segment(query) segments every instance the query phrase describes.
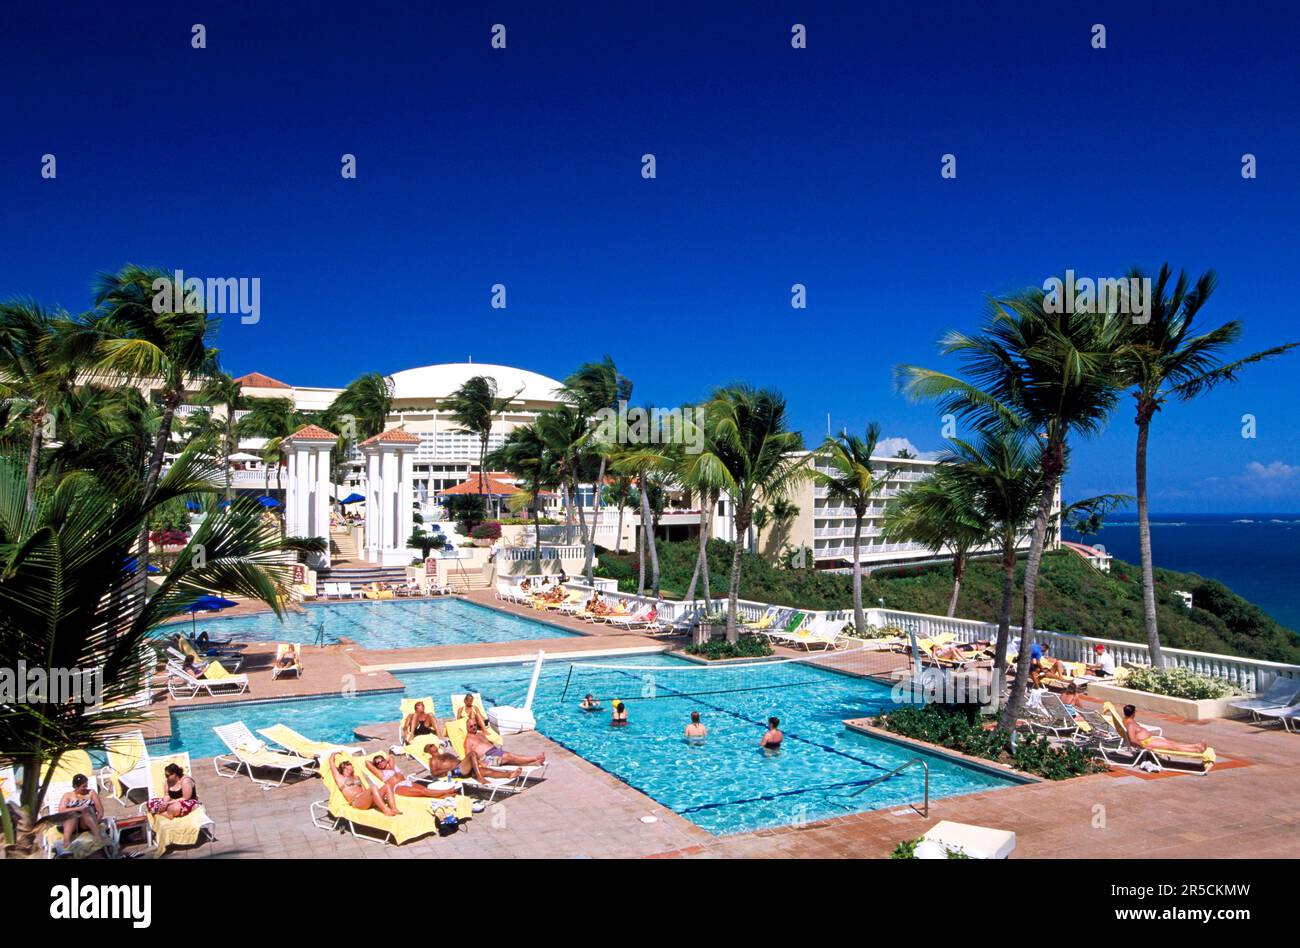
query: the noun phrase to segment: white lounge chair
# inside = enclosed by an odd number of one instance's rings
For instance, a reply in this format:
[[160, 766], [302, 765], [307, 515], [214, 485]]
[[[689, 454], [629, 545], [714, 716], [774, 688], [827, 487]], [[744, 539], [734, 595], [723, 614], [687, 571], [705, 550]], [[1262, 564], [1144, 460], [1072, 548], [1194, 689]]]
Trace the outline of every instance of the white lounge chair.
[[205, 691], [209, 696], [226, 695], [241, 695], [248, 690], [248, 679], [246, 674], [231, 674], [221, 678], [197, 678], [177, 663], [169, 661], [167, 665], [167, 685], [169, 694], [176, 700], [192, 699]]
[[1257, 711], [1258, 717], [1273, 720], [1277, 720], [1281, 722], [1285, 730], [1295, 733], [1300, 733], [1300, 705], [1291, 705], [1283, 708], [1262, 708]]
[[607, 624], [620, 628], [631, 629], [638, 629], [653, 624], [656, 613], [654, 606], [646, 606], [631, 615], [625, 616], [612, 616], [607, 618]]
[[[278, 643], [272, 670], [272, 678], [276, 681], [280, 676], [292, 673], [300, 679], [303, 674], [303, 668], [301, 658], [301, 643]], [[281, 664], [284, 658], [291, 653], [294, 659], [293, 664], [286, 666]]]
[[1300, 680], [1277, 677], [1265, 692], [1257, 697], [1230, 702], [1229, 706], [1235, 709], [1249, 711], [1253, 720], [1258, 721], [1262, 716], [1272, 718], [1277, 716], [1263, 713], [1277, 711], [1300, 703]]
[[100, 787], [119, 801], [129, 797], [130, 793], [136, 790], [147, 790], [149, 777], [149, 756], [143, 732], [139, 730], [131, 730], [108, 738], [105, 747], [108, 763], [98, 772]]
[[[243, 769], [252, 781], [266, 788], [282, 786], [287, 776], [296, 771], [302, 774], [315, 773], [317, 765], [315, 759], [284, 753], [269, 749], [264, 742], [256, 738], [242, 721], [212, 728], [231, 753], [214, 757], [214, 768], [218, 776], [233, 778]], [[278, 781], [260, 779], [254, 775], [254, 769], [278, 771], [280, 776]], [[232, 764], [236, 767], [232, 773], [222, 769]]]

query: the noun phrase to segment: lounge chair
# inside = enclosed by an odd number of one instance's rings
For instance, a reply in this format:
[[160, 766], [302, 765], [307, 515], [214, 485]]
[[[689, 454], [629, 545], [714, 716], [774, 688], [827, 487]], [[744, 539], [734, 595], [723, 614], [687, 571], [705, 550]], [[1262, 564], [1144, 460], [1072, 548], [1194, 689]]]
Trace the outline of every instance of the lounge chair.
[[[215, 823], [207, 814], [201, 802], [185, 816], [173, 819], [147, 812], [148, 801], [140, 805], [140, 813], [148, 815], [147, 828], [148, 842], [160, 856], [172, 845], [192, 845], [198, 842], [205, 833], [215, 842]], [[193, 778], [192, 770], [188, 753], [183, 752], [150, 759], [148, 797], [152, 799], [166, 797], [165, 767], [174, 763], [180, 766], [184, 774]], [[196, 784], [196, 794], [201, 801], [202, 796]]]
[[[345, 825], [356, 839], [401, 844], [413, 839], [436, 833], [449, 815], [454, 815], [458, 821], [472, 815], [472, 801], [462, 793], [446, 800], [395, 796], [397, 815], [388, 816], [375, 809], [359, 809], [349, 804], [337, 785], [329, 758], [322, 762], [320, 773], [328, 793], [327, 800], [311, 802], [310, 809], [312, 821], [319, 828], [333, 830]], [[365, 786], [374, 787], [375, 779], [366, 766], [366, 755], [357, 755], [346, 758], [352, 763], [354, 773]], [[380, 834], [378, 838], [360, 831], [369, 830]]]
[[742, 629], [749, 631], [766, 631], [776, 625], [782, 611], [780, 607], [774, 606], [769, 606], [758, 620], [754, 622], [748, 622], [742, 623]]
[[1295, 733], [1300, 733], [1297, 729], [1300, 725], [1300, 705], [1291, 705], [1283, 708], [1261, 709], [1257, 712], [1261, 718], [1280, 721], [1285, 730]]
[[[246, 675], [225, 673], [219, 662], [215, 662], [205, 672], [205, 677], [200, 680], [174, 661], [168, 661], [167, 666], [167, 685], [169, 694], [176, 700], [192, 699], [202, 691], [210, 696], [225, 695], [241, 695], [248, 690], [248, 680]], [[221, 669], [215, 678], [211, 676], [212, 667]]]
[[630, 615], [618, 617], [611, 617], [606, 621], [609, 625], [630, 630], [643, 628], [653, 624], [656, 618], [657, 612], [653, 605], [648, 605]]
[[143, 732], [138, 729], [111, 736], [106, 742], [107, 765], [98, 772], [100, 787], [120, 801], [136, 790], [147, 790], [149, 778], [149, 756]]
[[363, 587], [362, 595], [369, 600], [386, 600], [395, 598], [392, 590], [387, 587], [376, 582]]
[[779, 641], [795, 634], [808, 622], [809, 616], [801, 611], [793, 611], [782, 626], [766, 630], [756, 630], [757, 634], [765, 636], [771, 641]]
[[795, 632], [781, 632], [773, 633], [772, 638], [780, 642], [792, 645], [801, 645], [810, 652], [813, 645], [819, 645], [828, 650], [836, 648], [846, 623], [844, 620], [836, 620], [816, 619]]
[[[277, 679], [282, 675], [292, 673], [301, 679], [303, 672], [303, 667], [301, 661], [301, 645], [297, 643], [278, 643], [272, 671], [273, 680]], [[282, 660], [291, 653], [293, 660], [293, 664], [286, 666], [281, 664]]]
[[[63, 855], [82, 858], [107, 847], [110, 857], [116, 854], [118, 840], [114, 823], [105, 819], [98, 821], [107, 838], [107, 843], [100, 843], [87, 831], [79, 831], [68, 850], [63, 848], [63, 819], [57, 819], [44, 825], [44, 830], [40, 835], [40, 843], [48, 858], [56, 858]], [[72, 778], [78, 774], [85, 775], [89, 781], [89, 789], [95, 790], [93, 765], [86, 751], [72, 751], [62, 755], [54, 773], [50, 778], [43, 803], [47, 817], [55, 817], [60, 811], [60, 805], [64, 796], [73, 790]]]
[[[229, 671], [238, 671], [243, 661], [242, 647], [235, 649], [231, 649], [215, 646], [204, 649], [189, 639], [181, 636], [178, 640], [179, 652], [178, 661], [183, 662], [185, 657], [190, 657], [196, 661], [215, 660], [222, 661]], [[169, 647], [168, 651], [173, 657], [177, 657], [177, 650]]]
[[1029, 705], [1025, 707], [1026, 720], [1032, 732], [1044, 733], [1060, 739], [1074, 739], [1082, 726], [1058, 696], [1043, 689], [1039, 694], [1038, 706]]
[[[251, 780], [265, 788], [282, 786], [289, 773], [297, 772], [303, 776], [315, 772], [316, 763], [313, 758], [284, 753], [267, 748], [265, 742], [258, 740], [241, 720], [233, 723], [212, 728], [231, 753], [224, 755], [218, 755], [213, 758], [214, 768], [218, 776], [233, 778], [243, 769]], [[279, 771], [279, 781], [260, 779], [254, 774], [254, 769]], [[234, 773], [222, 769], [234, 764]]]
[[286, 725], [277, 724], [257, 731], [268, 743], [290, 754], [301, 757], [314, 758], [319, 761], [326, 755], [335, 751], [340, 751], [353, 755], [364, 753], [360, 747], [349, 747], [329, 742], [315, 741], [307, 738]]
[[1300, 703], [1300, 680], [1277, 677], [1263, 694], [1256, 697], [1230, 702], [1229, 707], [1250, 712], [1252, 720], [1260, 721], [1262, 712], [1280, 710]]
[[[1208, 748], [1203, 752], [1186, 751], [1136, 746], [1130, 741], [1121, 715], [1111, 702], [1104, 702], [1102, 714], [1123, 738], [1123, 744], [1116, 750], [1098, 746], [1097, 751], [1108, 765], [1126, 768], [1159, 771], [1167, 770], [1201, 774], [1207, 774], [1213, 767], [1217, 759], [1213, 748]], [[1147, 730], [1159, 735], [1160, 728], [1142, 725]]]

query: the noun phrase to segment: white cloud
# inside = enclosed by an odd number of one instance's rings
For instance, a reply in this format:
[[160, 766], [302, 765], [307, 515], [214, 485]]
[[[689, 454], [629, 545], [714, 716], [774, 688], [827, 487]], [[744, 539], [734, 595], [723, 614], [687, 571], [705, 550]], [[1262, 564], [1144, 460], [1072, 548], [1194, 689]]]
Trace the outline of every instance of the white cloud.
[[943, 452], [939, 451], [922, 452], [908, 438], [902, 437], [882, 438], [878, 443], [875, 454], [881, 457], [895, 457], [900, 450], [906, 450], [910, 454], [918, 458], [933, 460], [941, 456]]
[[1249, 462], [1242, 473], [1224, 478], [1212, 477], [1208, 481], [1224, 484], [1232, 490], [1249, 496], [1272, 498], [1300, 495], [1300, 467], [1276, 460], [1266, 464], [1258, 461]]

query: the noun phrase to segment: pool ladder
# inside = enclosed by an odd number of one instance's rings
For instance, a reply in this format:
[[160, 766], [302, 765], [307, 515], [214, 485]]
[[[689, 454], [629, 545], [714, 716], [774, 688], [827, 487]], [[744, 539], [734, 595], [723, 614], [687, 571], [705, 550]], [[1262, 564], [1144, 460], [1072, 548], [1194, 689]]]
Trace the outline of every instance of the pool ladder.
[[914, 803], [908, 806], [928, 819], [929, 812], [929, 794], [930, 774], [928, 762], [923, 757], [917, 757], [909, 760], [900, 766], [881, 776], [872, 780], [849, 795], [856, 796], [914, 765], [920, 764], [924, 771], [924, 794], [923, 809], [918, 809]]

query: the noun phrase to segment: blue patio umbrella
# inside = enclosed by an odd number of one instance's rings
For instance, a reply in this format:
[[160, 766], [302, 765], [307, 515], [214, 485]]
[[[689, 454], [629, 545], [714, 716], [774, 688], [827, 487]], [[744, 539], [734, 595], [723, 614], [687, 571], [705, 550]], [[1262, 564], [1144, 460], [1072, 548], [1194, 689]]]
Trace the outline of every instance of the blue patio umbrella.
[[364, 502], [365, 498], [364, 496], [354, 492], [340, 502], [341, 505], [346, 505], [359, 502]]
[[237, 603], [219, 596], [209, 594], [198, 597], [187, 609], [192, 614], [192, 635], [196, 627], [196, 615], [198, 611], [215, 612], [235, 606]]
[[[124, 568], [127, 572], [134, 573], [138, 567], [138, 560], [134, 557], [129, 557], [124, 564]], [[148, 563], [146, 568], [147, 574], [158, 574], [164, 571], [160, 568], [152, 563]]]
[[264, 507], [268, 508], [272, 508], [280, 506], [280, 502], [277, 500], [268, 496], [263, 496], [258, 498], [258, 502]]

